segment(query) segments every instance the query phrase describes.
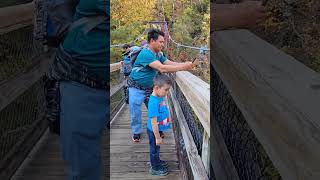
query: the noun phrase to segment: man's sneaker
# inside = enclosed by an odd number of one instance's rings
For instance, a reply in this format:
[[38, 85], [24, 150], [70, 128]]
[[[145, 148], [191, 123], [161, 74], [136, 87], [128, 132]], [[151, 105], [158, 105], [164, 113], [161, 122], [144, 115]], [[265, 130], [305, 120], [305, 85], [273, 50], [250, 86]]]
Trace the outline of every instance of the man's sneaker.
[[168, 163], [166, 161], [160, 160], [160, 165], [164, 167], [164, 168], [168, 168]]
[[140, 134], [134, 134], [133, 137], [133, 141], [136, 142], [140, 142]]
[[162, 167], [160, 168], [158, 169], [160, 170], [156, 170], [151, 167], [149, 170], [149, 172], [151, 175], [166, 176], [168, 174], [168, 170], [167, 169]]
[[165, 137], [163, 132], [161, 131], [159, 131], [160, 137], [163, 138]]

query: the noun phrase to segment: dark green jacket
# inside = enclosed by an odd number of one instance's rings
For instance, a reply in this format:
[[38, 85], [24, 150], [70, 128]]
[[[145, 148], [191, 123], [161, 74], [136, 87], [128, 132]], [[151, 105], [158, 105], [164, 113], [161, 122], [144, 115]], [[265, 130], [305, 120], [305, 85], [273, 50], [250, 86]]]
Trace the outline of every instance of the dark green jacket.
[[[105, 80], [109, 80], [109, 65], [110, 61], [109, 56], [110, 53], [109, 48], [109, 24], [110, 26], [109, 20], [101, 23], [94, 28], [86, 34], [83, 31], [83, 27], [81, 26], [75, 28], [70, 31], [66, 37], [62, 45], [65, 51], [67, 52], [82, 64], [86, 65], [89, 69], [89, 71], [94, 73], [101, 77]], [[80, 1], [76, 8], [76, 12], [74, 18], [76, 20], [80, 18], [85, 17], [99, 15], [105, 15], [110, 17], [109, 0], [80, 0]]]

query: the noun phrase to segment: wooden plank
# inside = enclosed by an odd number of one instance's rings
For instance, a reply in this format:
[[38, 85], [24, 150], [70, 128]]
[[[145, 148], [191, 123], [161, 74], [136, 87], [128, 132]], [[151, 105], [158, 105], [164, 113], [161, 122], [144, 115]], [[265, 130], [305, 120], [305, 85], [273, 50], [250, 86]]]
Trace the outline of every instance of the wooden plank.
[[147, 135], [145, 131], [146, 123], [147, 111], [146, 107], [142, 106], [142, 122], [144, 129], [143, 133], [141, 135], [141, 141], [138, 143], [132, 143], [132, 135], [130, 123], [130, 117], [128, 105], [126, 105], [119, 114], [116, 119], [112, 121], [110, 132], [110, 143], [111, 147], [110, 152], [110, 157], [111, 179], [157, 179], [161, 178], [168, 179], [180, 179], [179, 161], [178, 160], [176, 151], [175, 142], [173, 136], [173, 131], [171, 130], [165, 132], [164, 144], [160, 148], [160, 157], [169, 163], [169, 175], [165, 177], [153, 176], [149, 175], [149, 164], [150, 159], [149, 148], [149, 141]]
[[213, 38], [214, 42], [213, 46], [214, 50], [212, 61], [211, 63], [225, 84], [231, 95], [258, 139], [263, 146], [275, 166], [281, 174], [282, 178], [291, 180], [300, 179], [304, 179], [313, 180], [320, 179], [320, 168], [319, 164], [320, 160], [320, 113], [319, 109], [320, 105], [320, 95], [319, 91], [320, 75], [270, 44], [262, 40], [248, 31], [244, 30], [231, 30], [227, 31], [216, 32]]
[[[110, 161], [111, 165], [117, 162], [135, 162], [139, 161], [148, 162], [150, 161], [150, 154], [148, 153], [112, 153], [110, 157]], [[164, 152], [160, 153], [160, 159], [170, 162], [169, 161], [179, 162], [178, 161], [175, 151], [171, 152]], [[111, 146], [112, 148], [112, 145]]]
[[25, 72], [22, 73], [12, 79], [0, 82], [0, 111], [13, 101], [24, 92], [28, 89], [36, 82], [48, 71], [49, 65], [53, 58], [52, 57], [54, 53], [51, 51], [47, 54], [45, 54], [39, 57], [36, 57], [36, 59], [33, 64], [26, 68]]
[[212, 123], [211, 126], [211, 131], [212, 131], [210, 139], [210, 158], [211, 162], [214, 172], [216, 179], [234, 180], [238, 180], [240, 179], [238, 175], [237, 171], [234, 165], [222, 135], [217, 123]]
[[124, 86], [126, 82], [124, 81], [122, 81], [122, 82], [116, 85], [111, 87], [110, 90], [110, 98], [112, 96], [117, 92]]
[[[188, 172], [187, 172], [189, 169], [189, 165], [184, 163], [179, 163], [180, 172], [180, 176], [182, 180], [188, 180]], [[180, 128], [175, 125], [178, 124], [173, 121], [172, 126], [172, 129], [174, 133], [174, 138], [176, 142], [180, 142], [181, 139], [179, 135], [180, 130], [177, 128]], [[183, 152], [186, 150], [180, 145], [178, 145], [176, 146], [177, 150], [177, 155], [180, 162], [186, 157], [183, 156]], [[168, 100], [167, 106], [168, 105], [170, 112], [174, 113], [172, 103], [170, 103], [170, 99], [166, 99]], [[171, 114], [172, 118], [173, 118], [173, 113], [172, 116]]]
[[195, 180], [196, 179], [207, 180], [209, 179], [206, 172], [200, 156], [198, 155], [198, 151], [193, 139], [193, 138], [187, 124], [181, 108], [175, 97], [172, 92], [172, 90], [170, 90], [170, 95], [169, 99], [172, 104], [173, 104], [175, 112], [176, 113], [179, 124], [185, 145], [190, 165]]
[[210, 110], [209, 112], [210, 104], [210, 89], [209, 84], [205, 82], [196, 76], [186, 71], [181, 71], [176, 73], [176, 81], [180, 89], [181, 90], [188, 101], [193, 110], [199, 119], [204, 129], [207, 133], [210, 138]]
[[201, 154], [201, 158], [204, 165], [206, 171], [209, 176], [210, 168], [210, 157], [209, 142], [209, 138], [206, 132], [204, 130], [203, 137], [202, 150]]
[[112, 173], [111, 176], [111, 180], [120, 180], [118, 179], [125, 180], [145, 180], [158, 179], [175, 180], [180, 179], [179, 176], [179, 172], [171, 172], [166, 176], [155, 176], [149, 175], [149, 174], [145, 172], [139, 173], [134, 173], [128, 172], [126, 173]]
[[[138, 153], [149, 153], [150, 147], [145, 145], [140, 144], [136, 144], [132, 145], [133, 144], [129, 145], [112, 145], [112, 148], [110, 148], [110, 153], [131, 153], [129, 152], [133, 153], [137, 152]], [[174, 144], [163, 144], [160, 148], [160, 152], [174, 152], [176, 151], [175, 146]]]
[[[15, 176], [22, 176], [37, 174], [39, 175], [62, 176], [66, 175], [66, 170], [62, 163], [60, 166], [52, 166], [49, 164], [46, 165], [33, 165], [24, 169], [24, 171], [21, 171], [15, 174]], [[142, 161], [144, 162], [138, 161], [139, 162], [132, 161], [134, 162], [114, 162], [116, 163], [110, 162], [112, 166], [108, 166], [104, 165], [103, 168], [109, 168], [111, 173], [126, 173], [131, 171], [132, 172], [143, 172], [147, 173], [150, 167], [150, 165], [148, 161]], [[169, 168], [170, 172], [180, 171], [179, 170], [178, 166], [179, 164], [175, 161], [168, 161]]]
[[17, 5], [15, 6], [11, 6], [0, 8], [0, 35], [9, 32], [26, 26], [31, 25], [33, 20], [33, 16], [34, 2], [29, 3]]
[[[127, 144], [125, 145], [133, 144], [132, 139], [131, 128], [129, 132], [128, 130], [128, 133], [114, 133], [114, 130], [110, 135], [110, 144], [111, 146], [116, 145], [121, 145]], [[166, 138], [164, 138], [164, 144], [174, 144], [175, 142], [173, 137], [173, 133], [171, 133], [165, 132]], [[141, 142], [140, 140], [139, 144], [149, 144], [149, 140], [147, 135], [145, 130], [143, 134], [141, 134]]]
[[117, 62], [119, 63], [114, 63], [110, 64], [110, 73], [113, 72], [120, 70], [121, 64], [121, 62]]
[[112, 118], [110, 122], [110, 126], [114, 121], [114, 120], [118, 118], [120, 115], [120, 114], [125, 106], [126, 106], [126, 103], [123, 103], [119, 110], [113, 117], [111, 115], [110, 118]]
[[[139, 161], [137, 162], [114, 162], [110, 167], [110, 172], [113, 173], [126, 173], [131, 171], [138, 172], [143, 172], [147, 173], [148, 172], [150, 167], [150, 163], [148, 162], [143, 162]], [[168, 166], [169, 164], [168, 170], [171, 172], [178, 172], [179, 170], [179, 163], [175, 161], [168, 161]]]

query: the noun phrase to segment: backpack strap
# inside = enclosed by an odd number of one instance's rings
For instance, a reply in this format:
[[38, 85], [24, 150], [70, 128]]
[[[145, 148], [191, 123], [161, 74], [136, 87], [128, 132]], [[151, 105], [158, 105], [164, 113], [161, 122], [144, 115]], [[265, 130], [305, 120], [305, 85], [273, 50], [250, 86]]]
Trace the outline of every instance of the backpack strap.
[[107, 20], [108, 19], [107, 16], [102, 15], [98, 15], [98, 16], [87, 17], [83, 17], [73, 22], [71, 26], [69, 27], [69, 31], [73, 30], [75, 28], [85, 24], [84, 28], [82, 29], [85, 34], [86, 34], [91, 30], [101, 23]]

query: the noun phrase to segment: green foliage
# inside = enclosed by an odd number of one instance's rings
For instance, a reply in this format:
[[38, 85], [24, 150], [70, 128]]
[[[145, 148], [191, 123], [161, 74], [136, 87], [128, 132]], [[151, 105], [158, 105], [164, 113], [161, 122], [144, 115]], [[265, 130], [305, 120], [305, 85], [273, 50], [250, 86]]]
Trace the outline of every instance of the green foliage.
[[[143, 3], [136, 3], [135, 1], [123, 0], [111, 0], [111, 44], [121, 44], [133, 41], [138, 36], [142, 33], [145, 28], [149, 26], [143, 24], [143, 21], [151, 21], [158, 20], [162, 21], [165, 19], [168, 23], [169, 30], [171, 35], [176, 42], [186, 45], [201, 47], [205, 45], [209, 46], [210, 16], [210, 11], [209, 0], [190, 1], [184, 0], [157, 0], [149, 1], [149, 5], [143, 5]], [[169, 56], [170, 59], [177, 61], [191, 61], [199, 57], [199, 51], [187, 48], [178, 48], [170, 44], [169, 48], [163, 51]], [[111, 63], [120, 61], [122, 50], [121, 48], [111, 48]], [[199, 72], [205, 72], [207, 83], [209, 78], [209, 63], [207, 58], [204, 68], [194, 72], [196, 74], [202, 74]], [[142, 39], [146, 39], [146, 35], [135, 42], [136, 44], [140, 43]], [[128, 8], [132, 6], [134, 7], [132, 9]]]
[[[138, 1], [122, 0], [111, 0], [111, 33], [110, 31], [111, 38], [110, 45], [127, 43], [133, 41], [136, 37], [140, 35], [146, 27], [144, 24], [145, 21], [151, 21], [154, 16], [154, 12], [155, 0], [152, 1], [148, 0], [144, 0], [137, 2]], [[111, 63], [117, 62], [121, 60], [122, 49], [118, 47], [114, 47], [116, 48], [111, 48], [110, 54], [111, 58]], [[137, 42], [132, 42], [137, 44], [140, 41], [146, 37], [142, 36]]]
[[[187, 1], [181, 0], [176, 2], [175, 6], [176, 8], [173, 17], [174, 23], [170, 33], [175, 41], [182, 44], [192, 46], [200, 47], [206, 45], [209, 47], [210, 17], [210, 11], [209, 0], [195, 1]], [[191, 61], [199, 59], [199, 51], [197, 50], [186, 48], [180, 48], [172, 45], [169, 50], [169, 57], [175, 60], [184, 61]], [[192, 73], [198, 76], [202, 79], [209, 83], [210, 76], [209, 67], [209, 56], [207, 53], [203, 62]]]

